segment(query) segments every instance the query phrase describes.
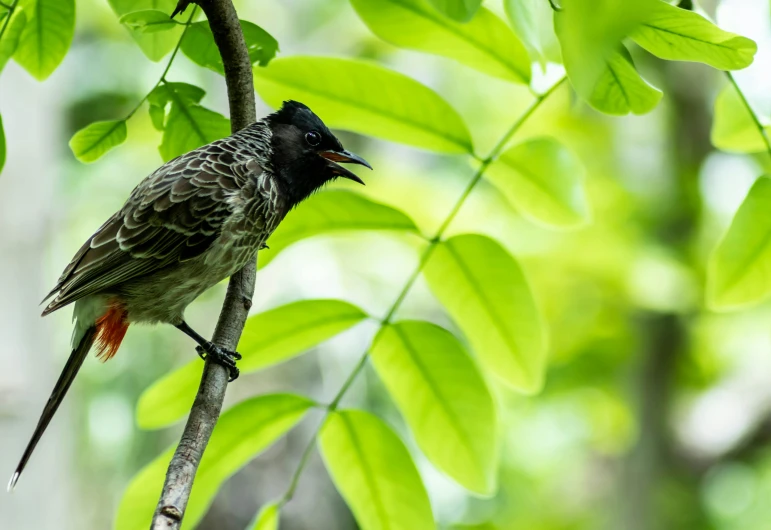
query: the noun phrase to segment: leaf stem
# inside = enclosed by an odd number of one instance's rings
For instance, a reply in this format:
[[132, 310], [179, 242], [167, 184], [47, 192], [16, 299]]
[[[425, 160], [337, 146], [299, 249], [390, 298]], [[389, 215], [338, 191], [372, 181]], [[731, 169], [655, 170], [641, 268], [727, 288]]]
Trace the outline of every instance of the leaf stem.
[[[411, 289], [437, 245], [442, 241], [442, 237], [454, 219], [469, 196], [485, 173], [487, 169], [500, 154], [514, 135], [539, 107], [548, 98], [562, 85], [567, 77], [563, 77], [538, 97], [506, 132], [495, 145], [488, 156], [481, 160], [481, 165], [433, 237], [429, 241], [422, 253], [416, 268], [410, 276], [394, 302], [389, 309], [385, 317], [381, 320], [378, 332], [388, 325]], [[350, 387], [366, 365], [371, 347], [361, 357], [330, 404], [326, 407], [327, 411], [305, 449], [290, 482], [290, 486], [278, 502], [279, 508], [290, 501], [297, 487], [301, 475], [306, 465], [321, 428], [329, 414], [337, 409], [340, 402]], [[377, 340], [377, 333], [374, 340]]]
[[5, 32], [14, 13], [17, 6], [19, 0], [15, 0], [11, 5], [9, 5], [2, 3], [2, 7], [7, 8], [8, 12], [5, 18], [2, 28], [0, 28], [0, 40], [1, 40]]
[[726, 75], [735, 89], [747, 110], [748, 111], [764, 142], [769, 155], [771, 158], [771, 143], [764, 127], [741, 89], [730, 71], [726, 71]]
[[156, 84], [153, 87], [137, 104], [128, 114], [124, 119], [125, 122], [132, 117], [148, 98], [156, 88], [166, 81], [166, 77], [176, 57], [181, 46], [181, 44], [199, 6], [195, 5], [186, 23], [183, 24], [185, 27], [168, 61], [164, 70]]

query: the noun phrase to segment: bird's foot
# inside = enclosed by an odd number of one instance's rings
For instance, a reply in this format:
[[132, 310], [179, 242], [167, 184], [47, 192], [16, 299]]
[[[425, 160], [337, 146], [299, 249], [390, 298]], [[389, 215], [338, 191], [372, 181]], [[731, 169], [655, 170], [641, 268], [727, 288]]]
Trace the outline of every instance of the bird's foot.
[[236, 365], [236, 361], [241, 360], [242, 356], [237, 352], [224, 349], [210, 342], [204, 347], [200, 345], [196, 347], [196, 351], [201, 358], [205, 360], [211, 358], [215, 362], [225, 367], [229, 372], [229, 382], [233, 381], [239, 377], [240, 372]]

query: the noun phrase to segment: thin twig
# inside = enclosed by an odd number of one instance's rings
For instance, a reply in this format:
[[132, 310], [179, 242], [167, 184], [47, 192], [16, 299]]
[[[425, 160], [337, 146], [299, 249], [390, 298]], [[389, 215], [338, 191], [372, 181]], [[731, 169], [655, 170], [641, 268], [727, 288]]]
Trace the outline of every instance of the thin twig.
[[730, 71], [726, 71], [726, 74], [731, 83], [740, 97], [744, 105], [748, 111], [764, 142], [769, 155], [771, 158], [771, 142], [765, 129], [743, 92], [738, 85], [734, 77]]
[[[387, 312], [381, 323], [374, 340], [382, 328], [389, 324], [419, 276], [428, 260], [436, 247], [440, 243], [445, 232], [457, 215], [469, 196], [483, 176], [490, 165], [496, 160], [513, 136], [541, 105], [548, 98], [562, 85], [567, 77], [563, 77], [544, 93], [538, 96], [528, 108], [506, 132], [495, 145], [488, 156], [482, 159], [480, 166], [463, 192], [433, 237], [429, 241], [420, 258], [417, 266], [406, 282], [396, 299]], [[306, 465], [321, 428], [329, 414], [335, 410], [346, 393], [366, 365], [373, 343], [361, 357], [330, 404], [326, 407], [327, 411], [303, 452], [301, 459], [290, 481], [290, 486], [278, 502], [279, 508], [291, 500], [297, 487], [301, 475]]]
[[[197, 470], [221, 411], [229, 376], [227, 369], [207, 359], [199, 388], [179, 444], [169, 465], [164, 484], [151, 526], [155, 530], [178, 530], [185, 512]], [[224, 65], [231, 118], [231, 128], [234, 133], [257, 120], [256, 115], [251, 64], [239, 20], [231, 0], [197, 0], [207, 17]], [[228, 350], [235, 350], [251, 307], [256, 271], [256, 259], [231, 277], [220, 316], [212, 339], [214, 343]], [[183, 0], [178, 7], [185, 7], [188, 2]]]

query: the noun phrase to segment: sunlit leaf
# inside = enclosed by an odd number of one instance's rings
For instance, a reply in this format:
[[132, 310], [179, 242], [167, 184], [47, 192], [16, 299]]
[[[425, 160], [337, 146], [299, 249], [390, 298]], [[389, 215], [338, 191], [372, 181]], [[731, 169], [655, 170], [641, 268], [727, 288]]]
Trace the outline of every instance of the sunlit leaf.
[[724, 31], [697, 13], [670, 5], [662, 1], [658, 0], [648, 8], [645, 20], [630, 34], [634, 41], [651, 53], [663, 59], [701, 62], [722, 70], [733, 70], [745, 68], [751, 64], [757, 49], [756, 43], [750, 39]]
[[151, 9], [147, 10], [134, 11], [121, 16], [119, 22], [134, 30], [138, 30], [142, 33], [150, 33], [169, 30], [180, 24], [170, 18], [168, 13], [161, 11]]
[[496, 241], [480, 235], [460, 235], [439, 244], [425, 266], [424, 273], [432, 291], [466, 335], [475, 353], [488, 368], [505, 382], [524, 392], [535, 393], [542, 388], [546, 361], [546, 342], [544, 325], [527, 281], [518, 263]]
[[650, 6], [657, 0], [637, 0], [633, 3], [622, 0], [567, 0], [561, 3], [563, 9], [554, 14], [555, 31], [559, 40], [565, 67], [571, 83], [580, 96], [599, 110], [612, 114], [643, 113], [654, 107], [660, 96], [638, 76], [631, 58], [621, 42], [645, 19]]
[[[219, 420], [201, 461], [184, 518], [185, 528], [194, 528], [204, 515], [222, 484], [235, 473], [298, 423], [314, 402], [303, 397], [287, 394], [276, 394], [252, 398], [237, 405], [223, 414]], [[131, 480], [120, 502], [115, 526], [116, 530], [145, 530], [149, 527], [163, 483], [167, 467], [176, 447], [171, 447], [145, 467]]]
[[412, 220], [400, 211], [388, 206], [372, 201], [357, 193], [340, 190], [329, 190], [314, 195], [295, 210], [291, 211], [268, 240], [269, 249], [260, 252], [258, 263], [260, 267], [267, 265], [282, 250], [299, 241], [316, 235], [367, 230], [407, 232], [417, 233], [417, 228]]
[[279, 506], [275, 503], [271, 503], [264, 506], [260, 511], [254, 524], [251, 528], [251, 530], [278, 530], [279, 519], [280, 515]]
[[515, 146], [506, 151], [487, 169], [486, 176], [522, 214], [533, 220], [557, 227], [569, 228], [579, 226], [586, 223], [590, 217], [588, 203], [584, 187], [584, 169], [580, 161], [563, 145], [551, 138], [538, 138]]
[[[359, 323], [368, 317], [360, 308], [339, 300], [302, 300], [249, 317], [237, 349], [244, 357], [238, 364], [242, 373], [253, 372], [286, 360], [298, 355]], [[161, 428], [183, 418], [189, 411], [201, 378], [203, 363], [196, 359], [181, 368], [166, 375], [154, 383], [141, 395], [137, 408], [137, 421], [140, 427], [147, 429]]]
[[199, 105], [192, 103], [190, 99], [173, 87], [168, 87], [167, 94], [171, 102], [171, 106], [164, 130], [162, 141], [159, 150], [164, 161], [168, 161], [180, 155], [216, 140], [230, 135], [230, 121], [220, 114]]
[[331, 413], [319, 434], [319, 447], [327, 468], [333, 481], [353, 513], [361, 530], [415, 529], [428, 530], [436, 528], [427, 494], [417, 470], [405, 446], [387, 425], [375, 416], [362, 411], [348, 410]]
[[707, 278], [707, 295], [709, 305], [716, 309], [729, 309], [758, 302], [766, 298], [771, 292], [771, 179], [762, 176], [755, 183], [737, 212], [727, 232], [713, 253], [709, 262]]
[[[184, 29], [181, 24], [166, 31], [151, 33], [144, 33], [137, 29], [127, 28], [133, 38], [137, 43], [144, 54], [152, 61], [159, 61], [175, 47]], [[115, 13], [120, 17], [132, 12], [151, 9], [161, 11], [170, 15], [177, 4], [178, 0], [108, 0]]]
[[558, 63], [562, 61], [558, 40], [554, 31], [553, 16], [553, 11], [548, 2], [543, 0], [504, 0], [505, 12], [514, 31], [522, 41], [532, 57], [538, 59], [543, 66], [548, 61]]
[[283, 100], [292, 99], [304, 102], [331, 127], [348, 130], [435, 151], [457, 153], [472, 153], [472, 142], [466, 126], [455, 110], [431, 89], [406, 76], [369, 62], [346, 59], [295, 56], [275, 59], [266, 68], [254, 68], [255, 88], [262, 99], [277, 108]]
[[460, 22], [466, 22], [470, 20], [480, 7], [482, 0], [430, 0], [436, 9], [448, 17]]
[[181, 99], [187, 103], [199, 103], [206, 93], [202, 88], [191, 84], [179, 82], [166, 82], [159, 85], [152, 90], [147, 99], [150, 104], [163, 107], [177, 98]]
[[[714, 117], [711, 133], [711, 140], [714, 146], [724, 151], [744, 153], [752, 153], [764, 151], [767, 147], [761, 134], [749, 111], [733, 86], [727, 85], [719, 94], [715, 102]], [[771, 132], [766, 125], [766, 135]]]
[[[13, 55], [16, 49], [27, 20], [26, 14], [21, 8], [17, 8], [12, 18], [7, 23], [8, 25], [3, 36], [0, 40], [0, 73], [3, 70], [7, 62]], [[1, 22], [0, 27], [7, 22]]]
[[501, 19], [485, 8], [480, 8], [468, 23], [455, 22], [442, 16], [425, 0], [351, 0], [352, 5], [368, 27], [380, 38], [399, 47], [426, 52], [447, 57], [487, 74], [519, 83], [529, 83], [531, 71], [529, 56], [524, 46], [512, 31]]
[[62, 61], [68, 50], [73, 39], [75, 20], [75, 0], [21, 0], [20, 4], [26, 13], [28, 23], [24, 25], [13, 56], [15, 61], [37, 79], [42, 81], [48, 77]]
[[492, 397], [476, 366], [458, 340], [448, 331], [428, 322], [404, 321], [383, 328], [372, 344], [371, 358], [378, 373], [409, 425], [420, 448], [434, 464], [466, 488], [482, 495], [489, 495], [495, 492], [498, 460], [498, 433], [496, 413]]
[[[181, 44], [182, 51], [194, 62], [199, 65], [213, 70], [224, 75], [224, 68], [221, 56], [215, 43], [208, 21], [193, 23], [186, 32]], [[255, 24], [241, 20], [240, 22], [252, 64], [257, 63], [265, 67], [278, 51], [278, 43], [270, 34]]]
[[1, 173], [5, 163], [6, 159], [6, 146], [5, 135], [2, 120], [2, 116], [0, 116], [0, 173]]
[[87, 163], [94, 162], [110, 150], [124, 142], [127, 136], [127, 129], [125, 120], [114, 120], [108, 121], [94, 122], [74, 134], [69, 143], [71, 149], [76, 158], [82, 162]]
[[148, 108], [149, 115], [154, 128], [159, 131], [163, 131], [164, 127], [165, 119], [165, 110], [163, 107], [151, 104]]

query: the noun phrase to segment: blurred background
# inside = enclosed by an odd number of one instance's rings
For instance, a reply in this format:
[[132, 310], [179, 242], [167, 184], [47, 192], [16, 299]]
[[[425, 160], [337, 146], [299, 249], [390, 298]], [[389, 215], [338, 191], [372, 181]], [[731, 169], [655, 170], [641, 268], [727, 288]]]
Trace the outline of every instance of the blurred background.
[[[569, 146], [585, 164], [594, 223], [578, 231], [558, 232], [526, 222], [490, 184], [478, 187], [449, 232], [471, 231], [495, 235], [523, 265], [548, 324], [551, 348], [546, 387], [540, 395], [527, 397], [496, 387], [505, 423], [499, 493], [491, 499], [473, 498], [415, 454], [437, 517], [444, 528], [487, 530], [625, 529], [762, 530], [771, 525], [771, 303], [724, 315], [704, 309], [704, 264], [755, 179], [768, 171], [769, 157], [723, 154], [709, 144], [714, 98], [727, 81], [724, 74], [701, 65], [662, 62], [633, 47], [632, 52], [643, 75], [665, 93], [662, 103], [650, 115], [613, 118], [592, 111], [563, 86], [517, 136], [521, 139], [547, 132]], [[136, 183], [162, 163], [157, 147], [161, 140], [144, 111], [129, 120], [129, 141], [90, 166], [77, 162], [66, 144], [73, 133], [92, 121], [125, 115], [156, 82], [165, 64], [147, 61], [104, 0], [78, 0], [76, 40], [61, 67], [43, 84], [12, 63], [0, 78], [0, 104], [8, 145], [8, 161], [0, 180], [0, 470], [10, 476], [68, 353], [71, 308], [41, 320], [39, 303], [82, 242], [121, 205]], [[179, 438], [181, 425], [156, 432], [137, 429], [133, 415], [139, 394], [160, 376], [194, 357], [193, 343], [172, 327], [133, 327], [115, 359], [104, 365], [90, 357], [13, 495], [0, 494], [0, 527], [7, 529], [110, 529], [123, 490], [136, 471]], [[235, 3], [241, 17], [261, 25], [280, 41], [281, 55], [317, 54], [376, 59], [433, 87], [457, 109], [469, 125], [480, 153], [485, 153], [533, 99], [526, 88], [495, 80], [443, 58], [398, 50], [373, 37], [345, 0], [239, 1]], [[368, 234], [317, 237], [292, 246], [259, 273], [253, 313], [303, 298], [334, 297], [351, 301], [377, 316], [386, 312], [415, 265], [415, 240]], [[376, 168], [361, 193], [406, 211], [426, 234], [434, 231], [473, 174], [473, 167], [464, 157], [442, 157], [341, 132], [346, 147], [364, 156]], [[375, 326], [366, 322], [290, 362], [241, 378], [227, 390], [229, 404], [258, 393], [291, 390], [324, 402], [334, 395], [371, 338]], [[316, 412], [227, 483], [199, 529], [245, 529], [261, 505], [283, 493], [320, 416]], [[698, 4], [724, 28], [754, 39], [760, 47], [754, 64], [735, 77], [764, 120], [771, 112], [771, 8], [767, 0], [702, 1]], [[357, 528], [315, 453], [292, 502], [282, 510], [281, 530]], [[407, 429], [370, 368], [343, 402], [375, 411], [403, 434]], [[195, 83], [208, 89], [203, 104], [227, 115], [224, 81], [179, 55], [168, 79]], [[220, 284], [188, 309], [188, 322], [203, 334], [211, 334], [225, 289]], [[426, 318], [452, 326], [424, 284], [416, 285], [398, 316]], [[561, 72], [535, 68], [536, 86], [547, 87]], [[500, 1], [489, 0], [484, 5], [500, 12]], [[258, 116], [271, 111], [258, 100]]]

